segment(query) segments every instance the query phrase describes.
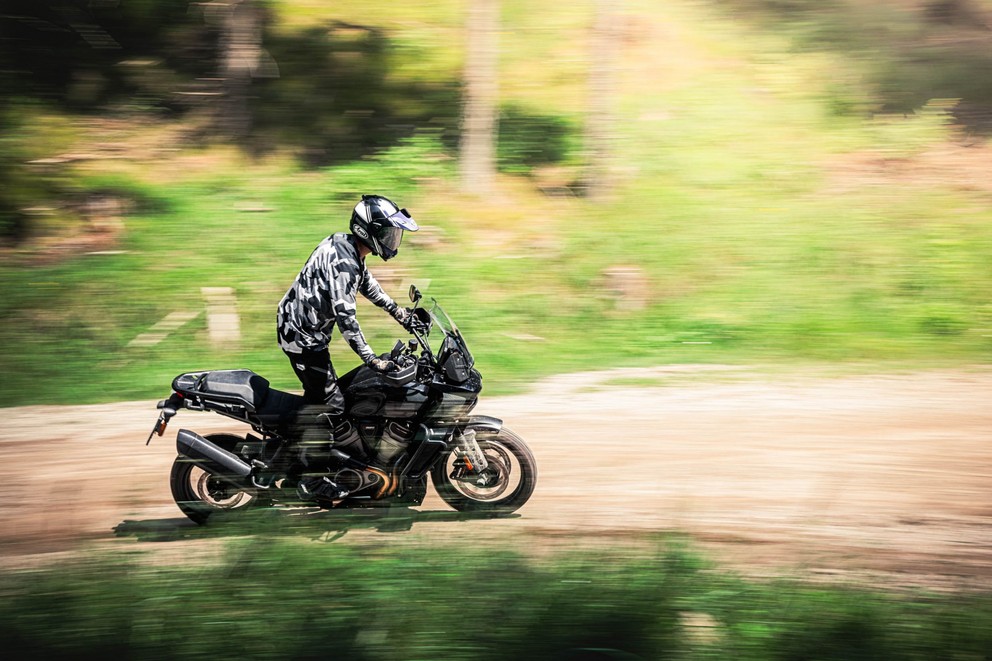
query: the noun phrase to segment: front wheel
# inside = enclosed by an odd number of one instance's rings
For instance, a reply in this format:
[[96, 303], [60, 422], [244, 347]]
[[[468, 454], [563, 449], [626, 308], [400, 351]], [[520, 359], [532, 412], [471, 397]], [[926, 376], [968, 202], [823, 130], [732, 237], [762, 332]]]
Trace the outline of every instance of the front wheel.
[[[246, 491], [242, 491], [204, 470], [180, 454], [176, 459], [173, 465], [170, 478], [170, 487], [177, 506], [190, 519], [198, 524], [204, 524], [211, 515], [219, 512], [245, 508], [258, 504], [258, 498]], [[243, 437], [227, 434], [213, 434], [203, 437], [216, 445], [229, 451], [233, 451], [237, 444], [244, 441]]]
[[476, 430], [476, 439], [490, 466], [481, 474], [467, 471], [462, 460], [451, 452], [435, 465], [431, 471], [432, 481], [439, 496], [449, 505], [458, 511], [471, 512], [489, 512], [495, 514], [509, 514], [523, 506], [530, 498], [535, 488], [537, 477], [536, 460], [523, 440], [507, 428], [503, 428], [498, 432], [487, 430]]

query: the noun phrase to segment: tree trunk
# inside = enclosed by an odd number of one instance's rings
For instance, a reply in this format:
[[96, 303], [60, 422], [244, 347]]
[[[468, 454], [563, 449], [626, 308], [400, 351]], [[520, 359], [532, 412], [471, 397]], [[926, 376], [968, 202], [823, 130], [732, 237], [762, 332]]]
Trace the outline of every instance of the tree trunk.
[[251, 127], [251, 111], [249, 105], [249, 89], [254, 72], [258, 68], [262, 55], [262, 13], [252, 0], [232, 0], [225, 16], [220, 46], [220, 75], [223, 87], [223, 96], [217, 110], [216, 123], [217, 129], [228, 138], [241, 139], [247, 136]]
[[615, 103], [621, 33], [618, 7], [621, 0], [597, 0], [595, 17], [591, 41], [588, 92], [589, 96], [585, 135], [586, 168], [582, 178], [582, 188], [588, 197], [599, 200], [607, 198], [615, 186], [614, 163], [614, 152], [616, 140], [615, 127], [616, 120]]
[[465, 104], [462, 126], [461, 149], [461, 176], [463, 189], [469, 192], [481, 194], [490, 192], [495, 173], [495, 149], [497, 134], [498, 56], [499, 0], [471, 0], [467, 25], [468, 44], [465, 73]]

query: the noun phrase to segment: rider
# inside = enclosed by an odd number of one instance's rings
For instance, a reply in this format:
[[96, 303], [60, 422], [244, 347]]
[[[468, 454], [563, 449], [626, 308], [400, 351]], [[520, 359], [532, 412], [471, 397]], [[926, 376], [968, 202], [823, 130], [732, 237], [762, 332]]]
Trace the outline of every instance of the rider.
[[411, 309], [401, 307], [383, 290], [365, 264], [365, 257], [370, 253], [388, 261], [397, 255], [404, 231], [418, 231], [418, 225], [405, 209], [401, 209], [387, 198], [377, 195], [364, 195], [354, 208], [350, 222], [351, 234], [337, 233], [326, 238], [316, 247], [278, 307], [278, 339], [304, 389], [304, 396], [308, 404], [324, 404], [324, 413], [333, 418], [344, 414], [344, 398], [331, 362], [328, 346], [335, 323], [348, 344], [371, 369], [387, 373], [398, 368], [391, 360], [378, 358], [365, 340], [356, 316], [356, 293], [360, 293], [392, 316], [407, 330], [414, 319]]

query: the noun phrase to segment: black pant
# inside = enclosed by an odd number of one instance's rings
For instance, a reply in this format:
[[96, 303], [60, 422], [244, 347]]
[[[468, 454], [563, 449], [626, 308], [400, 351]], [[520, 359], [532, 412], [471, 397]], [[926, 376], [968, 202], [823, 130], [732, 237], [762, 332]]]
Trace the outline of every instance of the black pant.
[[345, 410], [345, 402], [343, 394], [337, 382], [337, 378], [327, 348], [319, 351], [313, 351], [305, 350], [301, 353], [285, 352], [290, 361], [292, 366], [304, 389], [304, 396], [308, 404], [324, 405], [328, 414], [335, 416], [343, 414]]

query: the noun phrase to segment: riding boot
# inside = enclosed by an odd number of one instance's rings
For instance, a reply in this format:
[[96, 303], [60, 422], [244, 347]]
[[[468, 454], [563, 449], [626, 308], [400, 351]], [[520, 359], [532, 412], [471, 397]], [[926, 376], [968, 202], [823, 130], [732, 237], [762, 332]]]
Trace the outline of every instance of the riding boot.
[[297, 491], [302, 500], [312, 500], [316, 498], [331, 500], [343, 498], [348, 492], [337, 485], [327, 474], [331, 450], [335, 442], [334, 427], [340, 418], [324, 412], [315, 413], [308, 410], [300, 442], [300, 452], [299, 456], [303, 469]]
[[334, 440], [333, 420], [322, 407], [308, 406], [301, 411], [298, 417], [298, 440], [300, 461], [308, 470], [326, 466]]

